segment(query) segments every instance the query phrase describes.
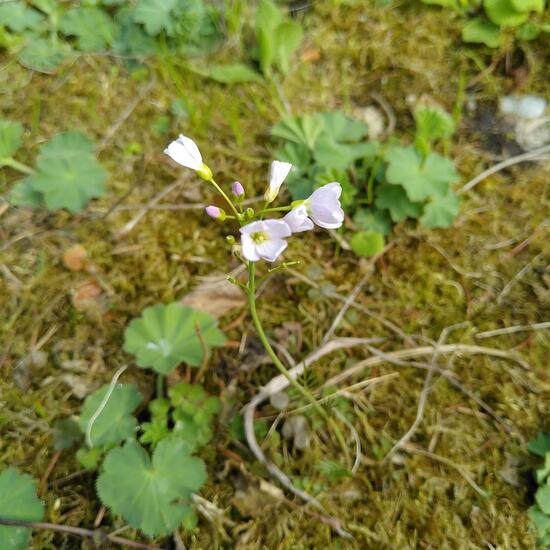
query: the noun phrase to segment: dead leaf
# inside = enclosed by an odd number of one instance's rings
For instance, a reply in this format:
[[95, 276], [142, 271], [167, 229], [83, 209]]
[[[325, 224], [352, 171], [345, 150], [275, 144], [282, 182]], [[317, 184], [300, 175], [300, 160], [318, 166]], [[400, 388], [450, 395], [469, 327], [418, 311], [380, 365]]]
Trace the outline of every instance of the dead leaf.
[[246, 301], [243, 291], [236, 285], [230, 283], [221, 276], [216, 275], [207, 278], [181, 300], [182, 304], [205, 312], [216, 318], [220, 318], [232, 309], [242, 307]]
[[96, 309], [98, 304], [98, 299], [102, 293], [102, 289], [94, 278], [81, 284], [72, 291], [72, 302], [75, 308], [80, 311], [90, 310]]
[[308, 48], [304, 50], [303, 51], [301, 55], [301, 60], [304, 62], [315, 62], [320, 60], [321, 56], [321, 51], [317, 48]]
[[81, 245], [77, 244], [65, 250], [63, 254], [63, 263], [69, 270], [74, 271], [80, 271], [84, 268], [86, 264], [87, 252], [85, 248]]

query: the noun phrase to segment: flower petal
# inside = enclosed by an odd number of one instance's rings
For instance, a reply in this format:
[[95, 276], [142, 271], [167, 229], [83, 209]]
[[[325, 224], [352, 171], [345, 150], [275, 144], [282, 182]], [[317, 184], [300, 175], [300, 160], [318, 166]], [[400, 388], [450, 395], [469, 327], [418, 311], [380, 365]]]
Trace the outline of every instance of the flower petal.
[[254, 262], [259, 260], [260, 256], [257, 250], [256, 245], [252, 239], [248, 234], [243, 234], [241, 238], [242, 251], [244, 258], [250, 261]]
[[312, 221], [309, 219], [307, 209], [305, 204], [301, 204], [293, 209], [285, 215], [283, 219], [291, 229], [292, 233], [296, 233], [305, 231], [313, 229], [314, 225]]
[[246, 235], [244, 234], [249, 234], [264, 230], [263, 222], [261, 221], [256, 221], [248, 224], [240, 228], [240, 230], [241, 234]]
[[292, 232], [289, 226], [285, 221], [281, 220], [268, 219], [261, 222], [262, 226], [262, 230], [268, 234], [270, 238], [281, 238], [290, 236]]
[[173, 160], [181, 165], [194, 170], [199, 170], [203, 164], [201, 154], [195, 142], [186, 136], [180, 135], [177, 140], [171, 142], [165, 150], [164, 153], [171, 157]]
[[273, 201], [277, 197], [280, 188], [284, 180], [285, 180], [292, 168], [292, 164], [285, 162], [277, 161], [273, 161], [270, 167], [269, 178], [269, 187], [265, 194], [265, 200], [269, 203]]
[[259, 255], [265, 260], [271, 262], [275, 261], [278, 256], [287, 248], [288, 244], [284, 239], [271, 239], [267, 241], [256, 246], [256, 250]]

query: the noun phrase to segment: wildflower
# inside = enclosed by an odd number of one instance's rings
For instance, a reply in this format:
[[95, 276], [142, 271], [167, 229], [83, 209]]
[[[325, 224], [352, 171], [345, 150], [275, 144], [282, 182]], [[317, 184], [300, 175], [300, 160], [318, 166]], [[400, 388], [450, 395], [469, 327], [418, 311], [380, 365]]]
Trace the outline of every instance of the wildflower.
[[291, 229], [292, 233], [296, 233], [305, 231], [313, 229], [314, 225], [312, 221], [309, 219], [308, 214], [307, 208], [305, 204], [301, 204], [297, 206], [285, 215], [283, 219]]
[[240, 228], [242, 249], [243, 254], [246, 259], [253, 262], [263, 259], [272, 263], [286, 248], [288, 243], [283, 239], [291, 235], [291, 230], [289, 226], [285, 221], [271, 219], [252, 222], [252, 223]]
[[224, 210], [217, 207], [213, 205], [208, 205], [205, 209], [206, 214], [211, 217], [215, 219], [220, 219], [218, 220], [223, 221], [226, 217]]
[[328, 229], [335, 229], [341, 226], [344, 220], [344, 214], [339, 200], [342, 190], [341, 185], [337, 182], [331, 182], [315, 190], [309, 198], [302, 203], [306, 206], [309, 216], [316, 225]]
[[267, 204], [271, 203], [278, 195], [280, 187], [292, 168], [292, 164], [278, 161], [273, 161], [270, 168], [269, 177], [269, 186], [264, 196]]
[[208, 181], [212, 178], [212, 173], [209, 167], [203, 163], [201, 154], [195, 142], [191, 139], [183, 135], [180, 135], [177, 140], [171, 142], [165, 150], [164, 153], [171, 157], [174, 161], [183, 166], [196, 171], [198, 176]]
[[245, 194], [245, 190], [240, 182], [236, 181], [232, 185], [231, 189], [234, 196], [239, 199], [243, 198]]

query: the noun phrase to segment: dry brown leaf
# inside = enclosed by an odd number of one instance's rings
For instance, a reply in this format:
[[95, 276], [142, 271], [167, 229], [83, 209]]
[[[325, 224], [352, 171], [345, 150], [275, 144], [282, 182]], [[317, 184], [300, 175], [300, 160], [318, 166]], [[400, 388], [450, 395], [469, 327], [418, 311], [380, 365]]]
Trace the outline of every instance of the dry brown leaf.
[[205, 312], [216, 318], [220, 318], [232, 309], [242, 307], [246, 301], [243, 291], [237, 286], [218, 276], [214, 277], [210, 277], [195, 288], [181, 300], [182, 304]]
[[72, 302], [75, 308], [81, 311], [91, 309], [95, 309], [97, 306], [97, 302], [102, 293], [102, 289], [96, 281], [92, 279], [81, 284], [72, 291]]
[[87, 252], [85, 248], [81, 245], [77, 244], [65, 250], [63, 254], [63, 263], [69, 270], [74, 271], [80, 271], [84, 268], [86, 264]]

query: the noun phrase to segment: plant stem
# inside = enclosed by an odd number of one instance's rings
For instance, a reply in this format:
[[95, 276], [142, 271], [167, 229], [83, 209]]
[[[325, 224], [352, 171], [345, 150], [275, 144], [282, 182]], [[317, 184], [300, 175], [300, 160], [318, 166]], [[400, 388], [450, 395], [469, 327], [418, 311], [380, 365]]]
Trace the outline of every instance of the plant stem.
[[165, 379], [165, 375], [158, 373], [156, 379], [156, 395], [157, 399], [160, 399], [164, 397], [164, 391], [165, 383], [164, 385]]
[[261, 215], [272, 212], [288, 211], [292, 210], [293, 207], [290, 205], [286, 206], [269, 208], [265, 208], [257, 212], [257, 215]]
[[230, 207], [234, 214], [237, 220], [239, 220], [239, 213], [235, 206], [231, 200], [218, 184], [217, 184], [213, 178], [212, 177], [209, 181], [216, 189], [222, 196]]
[[20, 172], [30, 175], [35, 173], [35, 170], [28, 166], [18, 161], [13, 158], [9, 157], [10, 158], [6, 158], [0, 159], [0, 167], [5, 166], [12, 168]]
[[340, 429], [334, 421], [317, 401], [314, 396], [293, 377], [279, 359], [268, 340], [258, 315], [256, 307], [255, 286], [255, 266], [254, 262], [248, 262], [248, 273], [249, 277], [247, 286], [249, 309], [256, 329], [263, 345], [268, 355], [276, 367], [296, 390], [305, 398], [331, 427], [340, 445], [349, 465], [351, 460], [345, 439]]

